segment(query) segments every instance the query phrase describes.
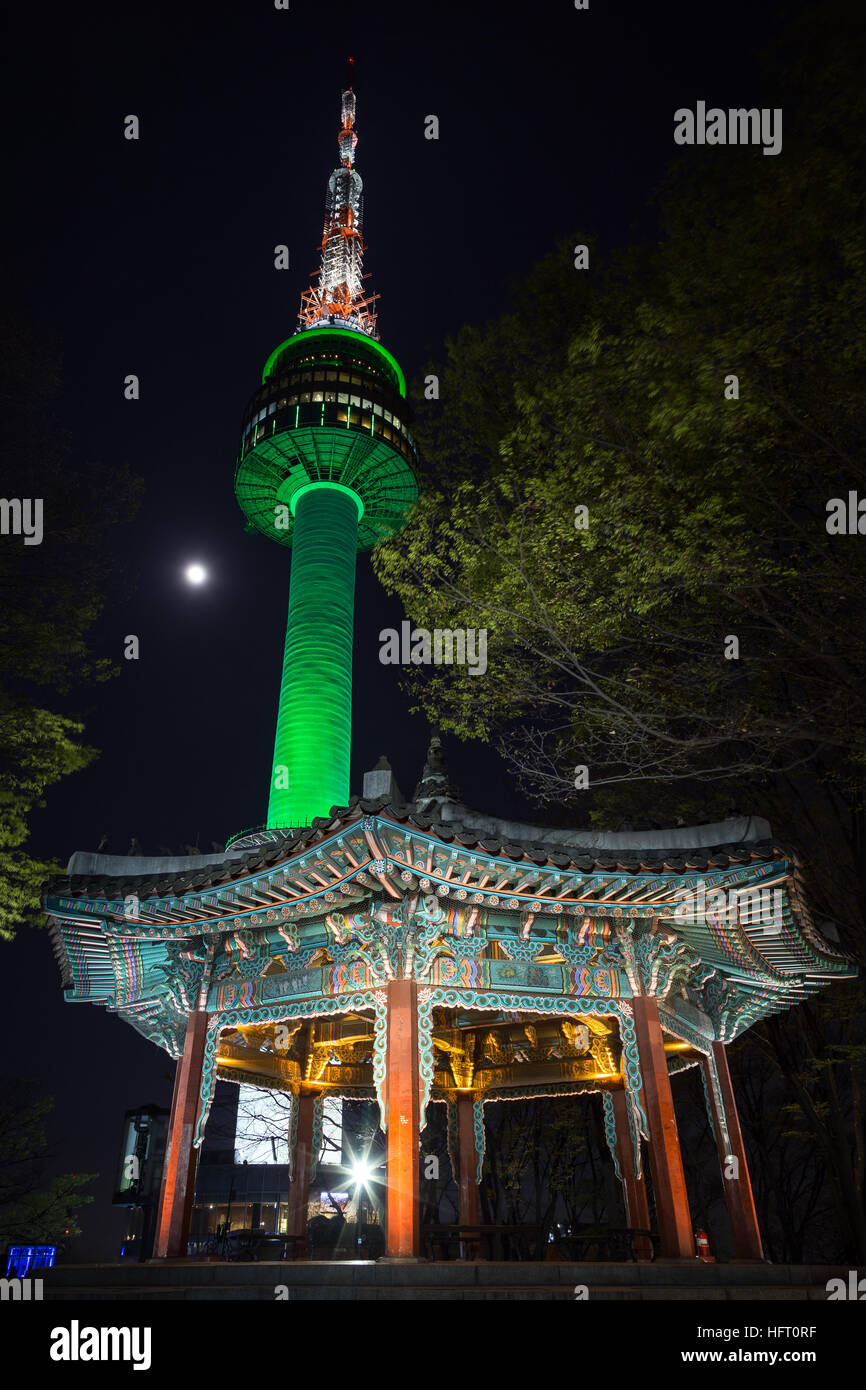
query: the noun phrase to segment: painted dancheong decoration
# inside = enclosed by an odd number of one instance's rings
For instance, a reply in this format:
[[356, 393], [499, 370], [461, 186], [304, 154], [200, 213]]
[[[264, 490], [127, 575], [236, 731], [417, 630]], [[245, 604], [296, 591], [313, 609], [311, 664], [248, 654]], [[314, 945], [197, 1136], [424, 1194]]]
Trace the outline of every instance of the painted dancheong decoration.
[[722, 1166], [736, 1157], [739, 1181], [724, 1181], [736, 1256], [761, 1259], [761, 1243], [725, 1047], [756, 1022], [857, 971], [850, 959], [815, 929], [804, 897], [799, 863], [760, 819], [640, 834], [552, 830], [477, 813], [459, 800], [435, 737], [413, 798], [404, 802], [386, 761], [364, 777], [363, 797], [349, 796], [354, 554], [399, 531], [416, 497], [416, 471], [403, 372], [377, 339], [372, 297], [362, 290], [362, 186], [354, 164], [356, 102], [351, 79], [343, 92], [338, 167], [330, 177], [319, 283], [303, 294], [298, 330], [272, 353], [245, 417], [234, 486], [249, 527], [293, 548], [288, 626], [267, 823], [230, 841], [225, 853], [168, 860], [76, 853], [44, 899], [67, 998], [110, 1008], [178, 1062], [154, 1254], [185, 1255], [197, 1156], [217, 1079], [280, 1090], [292, 1095], [290, 1233], [301, 1238], [324, 1096], [376, 1101], [387, 1143], [387, 1249], [390, 1257], [419, 1255], [419, 1136], [431, 1104], [448, 1105], [448, 1148], [460, 1195], [460, 1223], [477, 1225], [485, 1145], [484, 1106], [516, 1099], [600, 1092], [606, 1133], [631, 1228], [649, 1228], [645, 1160], [651, 1168], [661, 1255], [693, 1259], [695, 1250], [670, 1082], [679, 1069], [699, 1065]]

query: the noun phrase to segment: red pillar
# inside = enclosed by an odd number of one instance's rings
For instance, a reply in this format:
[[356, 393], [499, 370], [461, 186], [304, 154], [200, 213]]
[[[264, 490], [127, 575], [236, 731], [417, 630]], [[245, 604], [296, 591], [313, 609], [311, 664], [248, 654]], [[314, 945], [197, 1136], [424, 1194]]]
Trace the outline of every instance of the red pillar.
[[665, 1258], [694, 1258], [695, 1251], [681, 1151], [657, 1002], [653, 996], [635, 996], [632, 1001], [641, 1072], [643, 1101], [647, 1115], [649, 1132], [649, 1154], [659, 1231], [660, 1253]]
[[[743, 1260], [763, 1260], [764, 1256], [746, 1155], [727, 1060], [725, 1044], [715, 1041], [712, 1045], [721, 1094], [722, 1116], [713, 1087], [711, 1070], [706, 1060], [702, 1061], [714, 1117], [714, 1128], [722, 1171], [725, 1195], [736, 1257]], [[737, 1177], [725, 1177], [731, 1156], [737, 1160]], [[722, 1120], [726, 1126], [730, 1145], [726, 1149]]]
[[477, 1154], [474, 1127], [474, 1109], [473, 1098], [460, 1096], [457, 1101], [458, 1119], [458, 1167], [459, 1221], [460, 1225], [479, 1225], [480, 1209], [479, 1189], [476, 1181], [477, 1165]]
[[[480, 1195], [476, 1178], [477, 1170], [477, 1153], [474, 1126], [474, 1105], [472, 1097], [459, 1096], [457, 1100], [458, 1142], [458, 1191], [459, 1197], [458, 1218], [460, 1227], [480, 1225]], [[461, 1257], [467, 1259], [476, 1259], [478, 1255], [478, 1240], [460, 1241]]]
[[311, 1094], [301, 1094], [298, 1099], [299, 1108], [294, 1161], [294, 1174], [289, 1187], [287, 1218], [287, 1235], [295, 1237], [294, 1248], [295, 1257], [302, 1257], [306, 1252], [307, 1217], [310, 1180], [313, 1157], [313, 1137], [315, 1097]]
[[189, 1237], [198, 1153], [193, 1146], [194, 1131], [198, 1115], [202, 1069], [207, 1032], [208, 1014], [204, 1011], [194, 1011], [188, 1015], [183, 1054], [177, 1062], [154, 1248], [154, 1258], [177, 1258], [186, 1256]]
[[[617, 1149], [621, 1172], [628, 1227], [650, 1231], [650, 1219], [645, 1177], [643, 1173], [638, 1178], [635, 1173], [634, 1150], [628, 1119], [626, 1091], [622, 1088], [611, 1092], [612, 1097]], [[651, 1260], [653, 1255], [652, 1244], [650, 1238], [637, 1236], [633, 1240], [633, 1248], [636, 1258]]]
[[385, 1084], [387, 1131], [387, 1256], [391, 1258], [418, 1258], [420, 1249], [420, 1194], [419, 1149], [420, 1094], [418, 1039], [417, 984], [409, 980], [393, 980], [387, 987], [388, 1000], [387, 1065]]

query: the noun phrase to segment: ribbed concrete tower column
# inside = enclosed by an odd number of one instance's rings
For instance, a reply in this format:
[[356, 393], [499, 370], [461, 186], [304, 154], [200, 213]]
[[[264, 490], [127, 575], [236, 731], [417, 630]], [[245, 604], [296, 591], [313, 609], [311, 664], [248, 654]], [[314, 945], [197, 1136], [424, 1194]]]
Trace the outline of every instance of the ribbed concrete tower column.
[[294, 532], [287, 627], [267, 823], [272, 828], [307, 826], [317, 816], [327, 815], [333, 806], [347, 804], [349, 796], [353, 619], [358, 527], [360, 500], [345, 487], [316, 482], [293, 496]]

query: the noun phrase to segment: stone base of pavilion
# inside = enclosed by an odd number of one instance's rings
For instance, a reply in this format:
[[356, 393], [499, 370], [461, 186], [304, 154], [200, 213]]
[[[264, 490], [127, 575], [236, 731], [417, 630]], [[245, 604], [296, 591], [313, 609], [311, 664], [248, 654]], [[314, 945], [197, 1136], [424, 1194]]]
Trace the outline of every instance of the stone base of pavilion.
[[592, 1301], [827, 1301], [827, 1282], [834, 1277], [848, 1281], [848, 1268], [819, 1265], [774, 1265], [758, 1263], [705, 1264], [700, 1261], [656, 1261], [644, 1264], [622, 1263], [371, 1261], [297, 1261], [289, 1263], [219, 1263], [187, 1260], [139, 1264], [60, 1265], [44, 1272], [45, 1301], [124, 1300], [368, 1301], [373, 1300], [575, 1300], [576, 1296]]

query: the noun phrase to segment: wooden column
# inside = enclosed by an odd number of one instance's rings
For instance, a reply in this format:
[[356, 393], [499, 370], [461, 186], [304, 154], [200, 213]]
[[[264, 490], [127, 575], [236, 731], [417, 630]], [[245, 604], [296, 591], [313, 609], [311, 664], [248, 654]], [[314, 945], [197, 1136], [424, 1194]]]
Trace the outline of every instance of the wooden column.
[[[634, 1150], [627, 1112], [627, 1096], [623, 1087], [610, 1093], [612, 1097], [617, 1149], [621, 1171], [627, 1223], [630, 1228], [650, 1230], [650, 1221], [646, 1181], [643, 1171], [640, 1177], [635, 1175]], [[636, 1258], [651, 1260], [653, 1256], [652, 1243], [649, 1237], [634, 1237], [633, 1248]]]
[[[472, 1096], [459, 1096], [457, 1102], [458, 1142], [458, 1220], [460, 1226], [478, 1226], [480, 1222], [480, 1195], [476, 1179], [477, 1169], [477, 1152], [474, 1128], [474, 1104]], [[478, 1259], [479, 1241], [475, 1239], [460, 1240], [460, 1258], [471, 1260]]]
[[203, 1009], [189, 1013], [183, 1052], [177, 1063], [154, 1245], [154, 1258], [177, 1258], [186, 1256], [190, 1229], [198, 1151], [193, 1147], [194, 1130], [198, 1116], [203, 1061], [207, 1031], [208, 1015]]
[[480, 1218], [480, 1201], [478, 1185], [476, 1181], [477, 1163], [477, 1154], [474, 1129], [474, 1106], [472, 1097], [459, 1096], [457, 1101], [458, 1121], [458, 1169], [459, 1219], [460, 1225], [478, 1225]]
[[[727, 1060], [725, 1044], [715, 1041], [712, 1045], [721, 1094], [721, 1110], [714, 1090], [711, 1070], [706, 1059], [702, 1061], [714, 1119], [714, 1129], [722, 1172], [724, 1189], [735, 1252], [737, 1259], [762, 1261], [764, 1257], [747, 1160]], [[737, 1159], [737, 1178], [725, 1176], [729, 1158]], [[726, 1145], [724, 1135], [726, 1127], [730, 1144]]]
[[387, 1179], [387, 1256], [391, 1258], [417, 1258], [420, 1253], [420, 1191], [419, 1156], [420, 1089], [418, 1041], [417, 984], [410, 980], [394, 980], [388, 984], [387, 1065], [385, 1084], [387, 1131], [386, 1167]]
[[311, 1094], [301, 1094], [298, 1099], [299, 1108], [294, 1163], [294, 1173], [289, 1186], [287, 1218], [287, 1235], [296, 1237], [293, 1248], [295, 1257], [303, 1257], [306, 1252], [307, 1218], [310, 1177], [313, 1159], [313, 1137], [315, 1097]]
[[651, 996], [635, 996], [632, 1001], [641, 1072], [643, 1103], [647, 1114], [649, 1133], [649, 1154], [659, 1233], [660, 1253], [665, 1258], [694, 1258], [695, 1251], [685, 1179], [672, 1094], [664, 1049], [657, 1000]]

